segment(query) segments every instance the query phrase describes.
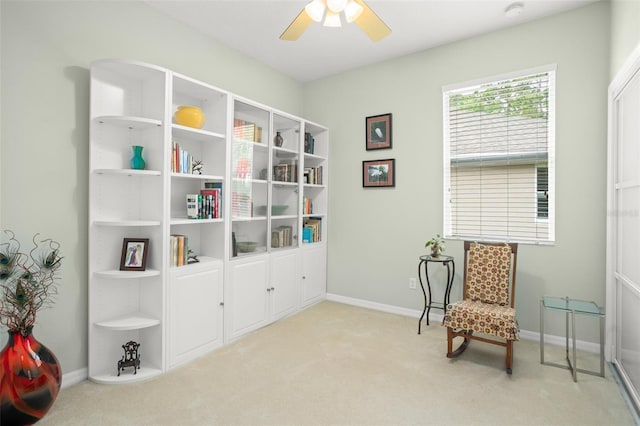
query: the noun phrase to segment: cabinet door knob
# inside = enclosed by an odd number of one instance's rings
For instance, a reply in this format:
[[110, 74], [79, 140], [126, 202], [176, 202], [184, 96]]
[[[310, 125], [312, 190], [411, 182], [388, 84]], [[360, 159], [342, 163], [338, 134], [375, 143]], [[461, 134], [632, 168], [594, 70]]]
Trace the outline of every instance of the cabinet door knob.
[[275, 287], [271, 287], [270, 291], [271, 289], [271, 291], [275, 291]]
[[224, 306], [224, 302], [220, 302], [219, 304], [220, 306]]

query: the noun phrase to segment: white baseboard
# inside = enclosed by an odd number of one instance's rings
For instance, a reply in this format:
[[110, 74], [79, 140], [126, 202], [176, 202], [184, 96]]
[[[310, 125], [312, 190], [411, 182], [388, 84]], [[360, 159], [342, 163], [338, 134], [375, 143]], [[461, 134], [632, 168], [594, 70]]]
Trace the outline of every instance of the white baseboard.
[[[327, 300], [380, 311], [399, 315], [418, 318], [422, 315], [422, 311], [369, 301], [361, 299], [352, 298], [340, 295], [327, 293]], [[595, 353], [599, 353], [600, 347], [598, 343], [576, 340], [576, 348], [583, 351]], [[564, 336], [560, 336], [550, 335], [545, 333], [545, 344], [560, 346], [565, 346], [566, 341]], [[526, 330], [520, 330], [519, 334], [522, 339], [540, 342], [540, 333]], [[429, 321], [433, 324], [438, 324], [442, 322], [443, 318], [443, 314], [431, 312], [429, 316]]]
[[78, 370], [73, 371], [63, 374], [61, 388], [66, 388], [75, 385], [84, 381], [88, 378], [88, 368], [83, 368]]

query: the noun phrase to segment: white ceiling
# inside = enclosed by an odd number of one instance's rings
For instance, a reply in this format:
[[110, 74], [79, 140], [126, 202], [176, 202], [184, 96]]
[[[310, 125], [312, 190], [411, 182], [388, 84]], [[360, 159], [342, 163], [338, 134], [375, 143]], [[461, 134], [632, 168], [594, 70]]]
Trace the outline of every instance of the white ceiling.
[[[354, 24], [345, 24], [340, 28], [328, 28], [314, 22], [297, 41], [281, 41], [279, 36], [310, 0], [147, 0], [146, 3], [204, 33], [224, 44], [260, 61], [301, 82], [306, 82], [419, 51], [581, 7], [598, 0], [368, 0], [365, 1], [392, 30], [392, 34], [375, 44]], [[515, 1], [524, 4], [523, 12], [515, 18], [505, 17], [505, 9]]]

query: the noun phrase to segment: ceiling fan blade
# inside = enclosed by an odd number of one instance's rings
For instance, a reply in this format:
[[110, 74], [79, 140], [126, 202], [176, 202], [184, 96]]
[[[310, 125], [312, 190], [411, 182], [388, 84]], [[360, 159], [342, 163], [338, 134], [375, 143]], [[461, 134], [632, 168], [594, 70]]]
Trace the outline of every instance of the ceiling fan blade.
[[304, 8], [299, 14], [291, 23], [283, 33], [278, 37], [282, 40], [290, 41], [294, 41], [298, 39], [307, 28], [313, 21], [309, 16]]
[[355, 0], [359, 5], [363, 7], [363, 11], [359, 17], [354, 21], [367, 35], [372, 41], [377, 42], [391, 33], [391, 30], [363, 0]]

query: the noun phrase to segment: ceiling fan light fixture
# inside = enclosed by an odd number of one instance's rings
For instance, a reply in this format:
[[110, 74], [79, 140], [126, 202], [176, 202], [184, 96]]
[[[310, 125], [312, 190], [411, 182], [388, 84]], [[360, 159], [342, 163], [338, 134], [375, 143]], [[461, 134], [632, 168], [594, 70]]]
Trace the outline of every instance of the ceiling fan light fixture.
[[338, 14], [344, 10], [349, 0], [326, 0], [327, 8], [332, 12], [336, 14]]
[[323, 25], [326, 27], [341, 27], [340, 15], [337, 13], [332, 12], [331, 10], [327, 10], [326, 12], [325, 19]]
[[363, 7], [353, 0], [350, 0], [344, 10], [345, 18], [348, 23], [351, 23], [357, 19], [361, 15], [363, 11]]
[[325, 5], [323, 0], [314, 0], [305, 6], [305, 11], [313, 21], [317, 22], [321, 22], [325, 11]]

